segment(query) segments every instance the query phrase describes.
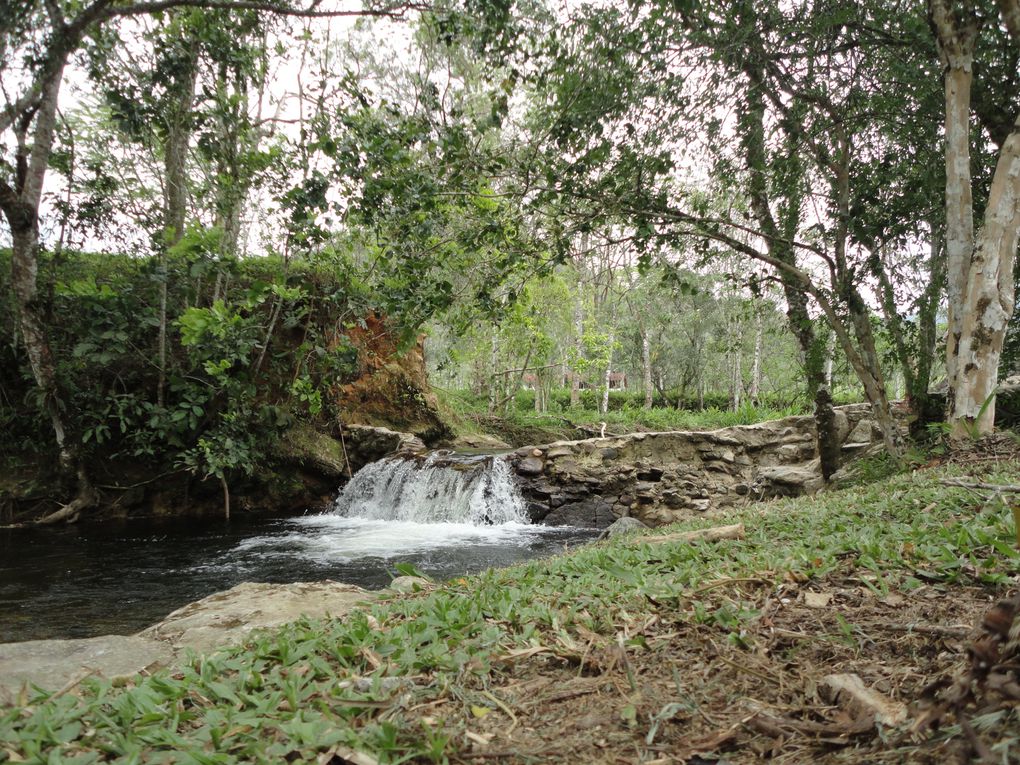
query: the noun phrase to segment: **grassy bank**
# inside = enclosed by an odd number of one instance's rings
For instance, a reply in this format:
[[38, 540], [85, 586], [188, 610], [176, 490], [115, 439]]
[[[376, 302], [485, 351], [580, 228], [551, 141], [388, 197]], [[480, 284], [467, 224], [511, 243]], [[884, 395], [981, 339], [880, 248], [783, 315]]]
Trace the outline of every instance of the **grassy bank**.
[[[839, 729], [839, 709], [819, 697], [818, 678], [832, 672], [853, 672], [894, 700], [911, 702], [927, 682], [954, 668], [965, 647], [954, 625], [968, 625], [1014, 582], [1020, 566], [1010, 512], [978, 492], [943, 486], [940, 478], [965, 475], [991, 484], [1020, 482], [1020, 465], [1014, 459], [974, 461], [907, 474], [810, 499], [780, 501], [682, 526], [692, 528], [743, 521], [746, 539], [708, 543], [646, 542], [625, 538], [589, 546], [557, 558], [450, 582], [431, 591], [374, 605], [345, 621], [300, 622], [237, 647], [117, 688], [96, 679], [65, 695], [28, 694], [21, 706], [0, 711], [0, 761], [193, 763], [276, 762], [362, 763], [411, 761], [456, 762], [682, 762], [715, 752], [741, 763], [770, 752], [788, 760], [937, 761], [962, 740], [958, 727], [912, 740]], [[771, 735], [761, 720], [801, 722]], [[989, 726], [1018, 730], [1014, 710]]]
[[642, 406], [640, 397], [632, 393], [612, 392], [609, 411], [600, 413], [593, 396], [582, 397], [580, 405], [572, 407], [559, 400], [565, 396], [569, 397], [569, 390], [556, 391], [562, 395], [553, 401], [549, 413], [534, 412], [534, 391], [520, 391], [513, 404], [505, 410], [491, 415], [487, 411], [487, 400], [467, 392], [436, 389], [444, 415], [458, 433], [465, 434], [483, 433], [498, 437], [516, 446], [551, 442], [560, 439], [584, 438], [600, 431], [602, 423], [606, 423], [606, 432], [613, 434], [640, 432], [687, 430], [711, 430], [739, 425], [748, 425], [794, 415], [809, 414], [811, 409], [797, 403], [765, 402], [758, 406], [745, 404], [735, 410], [718, 401], [699, 408], [694, 401], [680, 407], [660, 404], [647, 409]]

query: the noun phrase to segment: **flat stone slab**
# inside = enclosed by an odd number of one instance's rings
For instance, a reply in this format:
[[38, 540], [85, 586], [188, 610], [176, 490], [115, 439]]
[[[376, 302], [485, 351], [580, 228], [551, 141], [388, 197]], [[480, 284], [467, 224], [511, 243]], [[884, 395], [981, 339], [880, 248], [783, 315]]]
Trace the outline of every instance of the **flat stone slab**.
[[188, 648], [200, 653], [209, 651], [223, 645], [240, 642], [253, 630], [274, 627], [295, 621], [302, 616], [313, 618], [344, 616], [371, 596], [369, 592], [357, 586], [326, 580], [327, 581], [286, 584], [244, 583], [189, 604], [173, 612], [160, 622], [138, 633], [140, 637], [163, 641], [178, 651]]
[[110, 679], [134, 675], [143, 670], [167, 665], [175, 655], [171, 646], [157, 640], [136, 636], [102, 636], [93, 638], [65, 640], [42, 640], [17, 643], [0, 644], [0, 703], [14, 703], [23, 687], [35, 685], [50, 691], [58, 690], [76, 679], [81, 679], [90, 674]]

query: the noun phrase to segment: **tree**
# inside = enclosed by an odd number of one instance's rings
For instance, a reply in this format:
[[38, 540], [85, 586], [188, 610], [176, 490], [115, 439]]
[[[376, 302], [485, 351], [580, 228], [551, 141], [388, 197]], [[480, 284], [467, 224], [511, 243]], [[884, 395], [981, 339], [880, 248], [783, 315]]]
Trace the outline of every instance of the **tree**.
[[1011, 103], [1012, 127], [1002, 128], [984, 120], [990, 138], [998, 144], [998, 156], [985, 205], [982, 226], [974, 233], [974, 195], [971, 168], [973, 86], [982, 36], [1005, 32], [1015, 57], [1020, 51], [1020, 1], [997, 0], [997, 13], [985, 3], [929, 0], [929, 16], [944, 68], [945, 105], [946, 221], [946, 247], [948, 255], [948, 321], [946, 365], [949, 388], [947, 416], [955, 434], [988, 433], [994, 428], [994, 395], [1004, 338], [1014, 307], [1013, 271], [1020, 232], [1020, 118], [1015, 97]]
[[12, 247], [12, 282], [21, 334], [33, 374], [48, 414], [63, 471], [77, 473], [78, 491], [74, 500], [51, 517], [55, 520], [74, 517], [96, 498], [78, 454], [78, 434], [68, 434], [62, 409], [63, 402], [38, 291], [39, 217], [43, 191], [55, 138], [60, 91], [67, 63], [88, 37], [117, 19], [151, 14], [185, 6], [268, 12], [309, 17], [354, 16], [399, 16], [414, 6], [410, 4], [361, 10], [324, 10], [316, 2], [306, 8], [289, 4], [251, 0], [158, 0], [123, 3], [112, 0], [96, 0], [84, 5], [66, 0], [26, 0], [5, 4], [0, 19], [0, 71], [5, 83], [15, 83], [16, 92], [4, 91], [5, 104], [0, 113], [0, 134], [3, 138], [4, 157], [0, 158], [0, 207], [10, 232]]

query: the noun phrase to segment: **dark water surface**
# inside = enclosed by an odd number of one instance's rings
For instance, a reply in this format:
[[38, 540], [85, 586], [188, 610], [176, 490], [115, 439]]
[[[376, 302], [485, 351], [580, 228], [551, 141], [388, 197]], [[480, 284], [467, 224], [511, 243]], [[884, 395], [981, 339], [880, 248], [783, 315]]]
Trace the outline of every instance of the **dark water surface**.
[[186, 603], [246, 581], [282, 583], [331, 579], [376, 589], [389, 583], [396, 563], [409, 562], [440, 580], [557, 553], [593, 538], [594, 531], [511, 524], [481, 527], [455, 523], [428, 524], [343, 518], [338, 516], [306, 516], [299, 518], [237, 518], [230, 521], [162, 520], [128, 520], [76, 525], [64, 529], [0, 529], [0, 642], [135, 633]]

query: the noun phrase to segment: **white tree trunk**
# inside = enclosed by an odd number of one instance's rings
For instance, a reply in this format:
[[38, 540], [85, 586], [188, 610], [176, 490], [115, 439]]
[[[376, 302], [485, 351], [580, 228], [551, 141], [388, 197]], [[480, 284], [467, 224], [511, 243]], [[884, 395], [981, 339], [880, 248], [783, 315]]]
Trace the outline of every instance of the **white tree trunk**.
[[949, 417], [956, 433], [973, 432], [986, 435], [994, 429], [994, 397], [1003, 342], [1007, 326], [1014, 309], [1014, 290], [1013, 273], [1020, 229], [1020, 123], [1003, 144], [991, 186], [983, 224], [970, 265], [966, 290], [961, 307], [960, 333], [955, 362], [955, 388]]
[[[1002, 346], [1014, 299], [1013, 270], [1020, 227], [1020, 120], [1003, 143], [993, 178], [980, 234], [975, 242], [970, 167], [970, 113], [974, 47], [978, 36], [978, 23], [968, 9], [959, 7], [947, 0], [929, 0], [930, 17], [945, 70], [946, 214], [946, 244], [948, 263], [948, 320], [946, 365], [949, 387], [947, 415], [955, 435], [990, 433], [994, 427], [994, 395]], [[1020, 47], [1020, 5], [1014, 0], [998, 0], [1001, 16], [1015, 47]]]

